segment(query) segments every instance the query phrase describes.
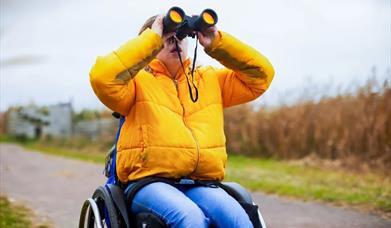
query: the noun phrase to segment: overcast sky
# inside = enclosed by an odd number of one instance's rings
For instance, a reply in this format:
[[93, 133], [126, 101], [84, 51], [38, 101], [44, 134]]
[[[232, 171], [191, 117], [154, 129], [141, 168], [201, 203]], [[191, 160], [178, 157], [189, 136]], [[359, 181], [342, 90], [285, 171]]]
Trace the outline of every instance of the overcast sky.
[[[391, 71], [391, 0], [278, 0], [262, 1], [258, 0], [224, 1], [172, 1], [150, 0], [135, 1], [127, 0], [33, 0], [28, 1], [16, 0], [1, 0], [0, 85], [0, 110], [4, 112], [9, 106], [27, 104], [31, 102], [41, 105], [45, 105], [72, 100], [76, 109], [103, 107], [94, 95], [89, 83], [88, 73], [97, 56], [105, 54], [117, 48], [126, 41], [136, 36], [138, 29], [149, 16], [165, 12], [172, 6], [180, 6], [189, 14], [197, 14], [206, 8], [214, 8], [219, 17], [218, 27], [251, 45], [269, 58], [276, 70], [275, 79], [266, 95], [258, 99], [258, 103], [275, 103], [279, 99], [284, 99], [304, 93], [300, 89], [312, 85], [316, 85], [320, 95], [332, 86], [355, 84], [363, 83], [370, 76], [372, 67], [376, 67], [378, 77], [385, 79], [387, 70]], [[198, 53], [199, 62], [205, 65], [209, 64], [220, 65], [204, 53], [201, 47]], [[193, 55], [193, 48], [189, 48], [189, 56]]]

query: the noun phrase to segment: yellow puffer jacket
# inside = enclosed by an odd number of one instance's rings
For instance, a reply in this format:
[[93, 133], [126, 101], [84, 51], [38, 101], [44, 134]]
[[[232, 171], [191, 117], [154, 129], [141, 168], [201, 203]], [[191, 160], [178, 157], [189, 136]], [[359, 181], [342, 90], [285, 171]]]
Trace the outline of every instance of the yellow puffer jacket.
[[[148, 176], [156, 176], [172, 178], [187, 177], [202, 180], [222, 180], [227, 159], [223, 121], [223, 108], [247, 102], [260, 96], [270, 86], [274, 73], [273, 67], [265, 57], [255, 50], [226, 33], [220, 32], [209, 48], [205, 50], [207, 54], [216, 59], [228, 68], [222, 69], [217, 69], [210, 67], [198, 67], [194, 73], [195, 83], [199, 91], [199, 98], [195, 104], [191, 101], [185, 75], [181, 69], [178, 73], [175, 80], [171, 79], [164, 64], [158, 60], [154, 58], [163, 46], [162, 38], [152, 30], [148, 29], [136, 38], [127, 42], [117, 50], [105, 56], [98, 57], [90, 73], [90, 79], [94, 92], [105, 105], [114, 111], [120, 112], [126, 119], [121, 131], [117, 147], [117, 173], [121, 182], [138, 179]], [[185, 64], [187, 71], [190, 61], [186, 60]]]

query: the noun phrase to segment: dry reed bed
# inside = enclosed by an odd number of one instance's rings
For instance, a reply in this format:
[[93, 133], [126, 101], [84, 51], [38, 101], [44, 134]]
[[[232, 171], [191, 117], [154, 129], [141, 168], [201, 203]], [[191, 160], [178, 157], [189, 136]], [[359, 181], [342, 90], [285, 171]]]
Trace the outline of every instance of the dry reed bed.
[[254, 111], [248, 104], [228, 109], [225, 113], [225, 126], [228, 150], [234, 153], [255, 156], [271, 157], [279, 159], [301, 159], [310, 157], [335, 161], [348, 168], [368, 168], [385, 171], [390, 175], [389, 167], [391, 167], [391, 88], [386, 79], [381, 86], [376, 88], [372, 82], [368, 82], [365, 86], [357, 89], [355, 93], [340, 95], [333, 97], [323, 98], [318, 101], [304, 101], [288, 106], [282, 106], [272, 110], [264, 110]]

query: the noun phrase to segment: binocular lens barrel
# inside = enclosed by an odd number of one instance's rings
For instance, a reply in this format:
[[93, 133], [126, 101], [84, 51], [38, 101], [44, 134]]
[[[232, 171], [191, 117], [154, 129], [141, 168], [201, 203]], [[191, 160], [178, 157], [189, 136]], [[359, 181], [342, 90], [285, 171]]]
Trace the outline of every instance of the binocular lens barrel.
[[170, 12], [169, 10], [169, 16], [172, 21], [176, 23], [181, 23], [183, 20], [183, 16], [180, 14], [181, 13], [175, 10], [171, 10]]
[[203, 31], [210, 27], [215, 25], [218, 20], [217, 14], [211, 9], [205, 9], [200, 15], [188, 16], [185, 13], [181, 8], [177, 7], [173, 7], [169, 9], [169, 10], [163, 20], [163, 33], [176, 32], [176, 37], [181, 40], [185, 38], [186, 36], [190, 36], [194, 38], [195, 31]]
[[217, 23], [218, 17], [217, 19], [217, 14], [211, 9], [205, 9], [195, 20], [194, 25], [194, 29], [197, 31], [203, 31], [210, 27], [215, 25]]
[[204, 10], [201, 14], [203, 21], [210, 26], [212, 26], [216, 24], [217, 22], [217, 15], [214, 11], [210, 9], [205, 9], [207, 10]]
[[177, 26], [183, 22], [185, 17], [185, 13], [184, 12], [181, 8], [177, 7], [174, 7], [170, 8], [163, 20], [164, 30], [164, 32], [171, 32], [176, 30]]

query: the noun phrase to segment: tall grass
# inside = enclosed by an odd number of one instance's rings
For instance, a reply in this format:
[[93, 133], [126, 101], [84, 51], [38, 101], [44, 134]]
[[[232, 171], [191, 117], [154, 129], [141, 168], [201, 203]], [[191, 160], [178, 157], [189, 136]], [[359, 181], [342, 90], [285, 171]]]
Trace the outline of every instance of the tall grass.
[[344, 166], [351, 168], [375, 168], [386, 172], [390, 175], [389, 167], [391, 167], [391, 88], [387, 79], [377, 87], [376, 81], [370, 80], [366, 85], [359, 88], [353, 93], [347, 93], [332, 97], [327, 97], [314, 101], [309, 100], [300, 102], [290, 106], [286, 105], [272, 110], [263, 110], [255, 111], [249, 106], [240, 106], [229, 109], [225, 112], [225, 126], [228, 149], [232, 152], [246, 155], [272, 157], [280, 159], [300, 159], [308, 157], [315, 157], [321, 160], [325, 159], [337, 161]]

